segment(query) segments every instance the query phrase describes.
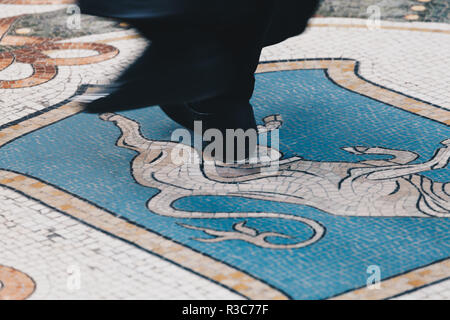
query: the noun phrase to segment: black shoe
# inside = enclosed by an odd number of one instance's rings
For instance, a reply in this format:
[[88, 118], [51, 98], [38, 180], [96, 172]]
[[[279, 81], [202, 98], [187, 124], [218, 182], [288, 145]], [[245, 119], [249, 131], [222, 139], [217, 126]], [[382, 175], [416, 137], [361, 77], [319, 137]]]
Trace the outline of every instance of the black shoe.
[[[222, 135], [224, 144], [221, 150], [214, 150], [210, 156], [220, 161], [229, 163], [232, 162], [244, 161], [254, 156], [257, 148], [257, 127], [252, 106], [248, 101], [240, 101], [216, 98], [196, 103], [189, 103], [174, 105], [163, 105], [161, 108], [169, 118], [188, 129], [194, 131], [194, 121], [201, 121], [202, 132], [195, 132], [203, 137], [205, 132], [210, 129], [217, 129]], [[249, 135], [244, 141], [235, 136], [233, 143], [234, 147], [231, 151], [226, 148], [228, 140], [232, 139], [233, 135], [227, 138], [227, 129], [236, 130], [241, 130]], [[204, 142], [203, 147], [203, 151], [209, 144], [213, 142]]]
[[183, 104], [175, 104], [161, 105], [160, 107], [163, 112], [171, 119], [185, 128], [194, 131], [194, 122], [197, 121], [207, 122], [207, 118], [214, 116], [210, 114], [200, 113], [195, 111], [194, 109], [190, 108], [188, 102]]

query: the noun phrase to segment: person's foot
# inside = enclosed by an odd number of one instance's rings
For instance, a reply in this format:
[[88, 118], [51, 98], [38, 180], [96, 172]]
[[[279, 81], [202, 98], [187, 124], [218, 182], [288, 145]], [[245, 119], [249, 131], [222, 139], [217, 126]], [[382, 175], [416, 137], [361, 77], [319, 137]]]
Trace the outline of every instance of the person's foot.
[[202, 121], [202, 123], [208, 119], [206, 118], [214, 116], [210, 114], [200, 113], [191, 108], [187, 102], [182, 104], [174, 104], [160, 105], [161, 110], [171, 119], [185, 128], [194, 131], [194, 121]]
[[[222, 136], [223, 146], [214, 150], [210, 156], [223, 162], [234, 162], [246, 160], [253, 156], [256, 151], [257, 146], [257, 127], [252, 106], [248, 101], [243, 101], [217, 98], [195, 103], [188, 103], [177, 105], [162, 105], [161, 108], [169, 118], [188, 129], [194, 131], [194, 121], [201, 121], [202, 132], [195, 132], [203, 136], [210, 129], [217, 129]], [[237, 130], [241, 130], [242, 135], [230, 135], [226, 133], [229, 128], [235, 134]], [[227, 143], [233, 143], [233, 148], [227, 149]], [[204, 142], [203, 146], [204, 150], [210, 143]]]

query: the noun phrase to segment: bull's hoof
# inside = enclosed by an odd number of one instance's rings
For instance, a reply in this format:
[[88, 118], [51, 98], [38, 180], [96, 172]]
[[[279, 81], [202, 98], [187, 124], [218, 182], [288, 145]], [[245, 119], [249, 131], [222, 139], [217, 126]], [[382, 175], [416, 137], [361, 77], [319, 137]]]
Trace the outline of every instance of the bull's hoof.
[[356, 155], [361, 155], [365, 154], [368, 149], [370, 148], [366, 147], [360, 146], [355, 146], [353, 147], [343, 147], [342, 150], [343, 150]]
[[276, 115], [272, 115], [262, 118], [264, 125], [259, 125], [258, 128], [258, 132], [261, 133], [269, 132], [281, 128], [281, 127], [283, 123], [282, 116], [278, 114], [274, 114]]

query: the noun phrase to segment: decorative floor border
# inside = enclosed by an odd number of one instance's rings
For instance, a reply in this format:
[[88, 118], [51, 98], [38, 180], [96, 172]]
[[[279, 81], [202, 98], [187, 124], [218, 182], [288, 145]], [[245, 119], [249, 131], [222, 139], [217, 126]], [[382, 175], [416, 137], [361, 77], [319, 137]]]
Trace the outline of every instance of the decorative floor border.
[[[18, 173], [0, 169], [0, 184], [35, 200], [98, 230], [135, 246], [207, 279], [249, 299], [290, 299], [288, 295], [256, 278], [244, 272], [156, 233], [117, 216], [89, 202], [38, 179]], [[350, 59], [328, 59], [310, 59], [261, 63], [258, 68], [258, 73], [297, 70], [323, 69], [330, 80], [343, 88], [417, 115], [450, 126], [450, 112], [437, 106], [388, 89], [366, 80], [358, 74], [358, 62]], [[409, 291], [413, 288], [422, 287], [448, 277], [450, 273], [450, 259], [391, 278], [382, 282], [383, 290], [370, 290], [363, 288], [351, 291], [335, 298], [348, 299], [360, 298], [369, 299], [383, 299]], [[82, 109], [77, 102], [70, 102], [47, 109], [48, 111], [15, 122], [0, 131], [0, 148], [22, 136], [79, 113]], [[87, 91], [96, 91], [92, 87]]]
[[[55, 78], [58, 72], [58, 66], [68, 66], [92, 64], [102, 62], [113, 58], [119, 54], [119, 50], [112, 46], [104, 43], [90, 42], [79, 42], [73, 43], [69, 42], [59, 43], [60, 38], [47, 38], [9, 35], [7, 34], [17, 20], [25, 15], [20, 15], [11, 17], [0, 19], [0, 45], [20, 46], [16, 50], [0, 52], [0, 71], [4, 70], [12, 64], [17, 62], [31, 65], [33, 71], [31, 75], [25, 78], [16, 80], [0, 80], [0, 89], [8, 89], [27, 88], [37, 86], [45, 83]], [[68, 50], [68, 49], [97, 51], [96, 55], [84, 57], [66, 58], [52, 58], [47, 55], [52, 52]]]

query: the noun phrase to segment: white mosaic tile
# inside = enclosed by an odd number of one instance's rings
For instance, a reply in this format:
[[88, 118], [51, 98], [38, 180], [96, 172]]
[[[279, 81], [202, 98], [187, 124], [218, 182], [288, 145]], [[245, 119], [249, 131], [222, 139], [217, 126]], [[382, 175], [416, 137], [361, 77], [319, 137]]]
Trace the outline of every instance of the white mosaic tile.
[[[87, 226], [8, 189], [0, 188], [0, 245], [0, 264], [13, 266], [28, 274], [39, 284], [31, 299], [184, 299], [239, 299], [238, 295], [175, 265]], [[332, 58], [350, 58], [360, 61], [360, 74], [372, 82], [450, 109], [450, 75], [446, 71], [450, 62], [450, 27], [444, 24], [414, 23], [381, 23], [386, 28], [369, 32], [364, 28], [319, 27], [318, 24], [339, 24], [358, 25], [366, 20], [335, 18], [317, 18], [312, 20], [312, 27], [304, 34], [263, 50], [262, 61], [290, 59]], [[118, 39], [109, 43], [121, 51], [114, 59], [91, 65], [77, 66], [59, 66], [57, 76], [46, 84], [30, 88], [0, 90], [0, 126], [63, 101], [71, 97], [82, 84], [108, 84], [140, 54], [148, 43], [143, 38], [133, 38], [136, 32], [130, 30], [70, 39], [61, 42], [89, 42]], [[402, 296], [397, 299], [450, 299], [450, 284], [448, 280]], [[0, 5], [0, 18], [25, 13], [36, 13], [56, 10], [65, 6], [40, 6]], [[0, 72], [0, 80], [10, 80], [26, 78], [31, 72], [29, 65], [16, 63]], [[68, 268], [80, 269], [81, 289], [72, 291], [68, 288]], [[93, 54], [88, 50], [65, 50], [49, 53], [50, 57], [84, 57]], [[446, 32], [432, 32], [400, 30], [394, 28], [417, 28], [442, 30]]]
[[444, 281], [422, 288], [416, 290], [406, 294], [397, 297], [392, 300], [450, 300], [450, 279]]
[[68, 7], [65, 5], [22, 5], [4, 4], [0, 4], [0, 18], [4, 18], [24, 14], [34, 14], [53, 11]]
[[[38, 284], [30, 299], [201, 299], [241, 299], [241, 297], [220, 286], [147, 252], [85, 225], [8, 189], [0, 188], [0, 247], [0, 261], [2, 265], [11, 266], [29, 275]], [[79, 285], [71, 280], [79, 274]]]

